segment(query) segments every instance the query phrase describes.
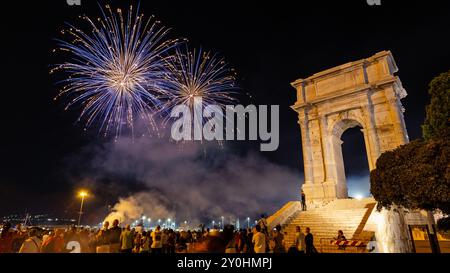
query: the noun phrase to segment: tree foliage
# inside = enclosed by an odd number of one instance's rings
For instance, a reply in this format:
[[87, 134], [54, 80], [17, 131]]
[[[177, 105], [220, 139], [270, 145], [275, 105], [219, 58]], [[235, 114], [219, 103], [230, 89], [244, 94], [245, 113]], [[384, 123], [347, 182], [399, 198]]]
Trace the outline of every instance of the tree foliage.
[[450, 214], [450, 143], [447, 138], [438, 140], [422, 141], [418, 140], [402, 146], [395, 150], [384, 153], [377, 161], [376, 168], [371, 174], [371, 191], [374, 197], [379, 203], [379, 208], [384, 207], [390, 208], [393, 204], [402, 206], [408, 209], [417, 209], [432, 210], [439, 209], [446, 214]]
[[426, 118], [424, 123], [422, 127], [423, 135], [426, 141], [435, 138], [448, 138], [450, 135], [450, 70], [449, 72], [444, 73], [433, 79], [429, 86], [429, 94], [431, 98], [430, 104], [426, 107]]
[[383, 207], [389, 208], [395, 204], [408, 209], [441, 210], [445, 215], [450, 215], [450, 98], [450, 71], [437, 76], [429, 85], [430, 103], [426, 109], [426, 118], [422, 127], [424, 140], [417, 140], [381, 155], [376, 164], [376, 169], [371, 172], [371, 191], [378, 204], [379, 209]]

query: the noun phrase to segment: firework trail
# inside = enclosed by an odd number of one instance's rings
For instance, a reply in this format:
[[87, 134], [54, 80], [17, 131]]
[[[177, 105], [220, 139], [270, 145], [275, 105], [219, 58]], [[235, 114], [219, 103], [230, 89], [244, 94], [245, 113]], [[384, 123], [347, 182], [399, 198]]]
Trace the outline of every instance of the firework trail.
[[191, 51], [187, 46], [177, 47], [174, 55], [166, 59], [168, 72], [164, 87], [165, 91], [164, 106], [162, 110], [167, 116], [174, 107], [181, 105], [185, 105], [189, 107], [192, 114], [194, 107], [194, 98], [201, 98], [202, 108], [210, 105], [214, 105], [224, 109], [228, 105], [234, 104], [237, 100], [234, 96], [237, 92], [238, 88], [236, 84], [236, 74], [233, 69], [230, 69], [224, 59], [210, 52], [205, 52], [201, 49]]
[[160, 97], [167, 97], [166, 91], [162, 88], [166, 67], [168, 51], [177, 45], [180, 41], [167, 39], [168, 29], [160, 25], [160, 22], [155, 20], [153, 16], [146, 20], [143, 14], [139, 14], [139, 5], [135, 13], [132, 6], [125, 15], [120, 8], [114, 12], [109, 5], [105, 5], [106, 10], [100, 7], [102, 15], [96, 21], [86, 16], [80, 16], [89, 26], [91, 31], [85, 32], [81, 29], [68, 24], [69, 28], [61, 33], [68, 36], [70, 40], [58, 40], [59, 49], [53, 50], [67, 52], [71, 55], [71, 60], [52, 68], [51, 73], [59, 71], [64, 72], [67, 78], [57, 83], [63, 85], [56, 99], [64, 95], [69, 101], [65, 109], [78, 104], [82, 109], [78, 121], [85, 121], [85, 130], [94, 125], [99, 126], [99, 131], [106, 136], [112, 130], [117, 137], [125, 126], [133, 132], [133, 124], [138, 118], [143, 120], [151, 128], [155, 129], [154, 116], [156, 110], [161, 107]]

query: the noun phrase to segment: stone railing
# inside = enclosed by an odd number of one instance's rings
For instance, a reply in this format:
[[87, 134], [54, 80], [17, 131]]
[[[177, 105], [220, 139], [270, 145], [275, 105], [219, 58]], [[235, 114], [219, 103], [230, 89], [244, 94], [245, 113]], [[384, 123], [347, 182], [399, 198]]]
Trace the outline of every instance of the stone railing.
[[301, 211], [301, 202], [299, 201], [293, 201], [289, 202], [274, 214], [271, 216], [267, 218], [267, 222], [269, 230], [271, 230], [278, 225], [278, 224], [283, 225], [293, 216], [298, 212]]

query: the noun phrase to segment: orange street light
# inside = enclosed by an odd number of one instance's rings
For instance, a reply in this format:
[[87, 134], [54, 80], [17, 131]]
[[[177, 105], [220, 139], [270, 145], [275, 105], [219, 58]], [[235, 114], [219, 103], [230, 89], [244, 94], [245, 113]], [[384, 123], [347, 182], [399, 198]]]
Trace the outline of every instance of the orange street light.
[[78, 221], [78, 226], [80, 226], [82, 214], [83, 214], [83, 210], [84, 200], [86, 196], [87, 198], [88, 194], [86, 191], [80, 191], [78, 195], [80, 198], [81, 196], [81, 202]]

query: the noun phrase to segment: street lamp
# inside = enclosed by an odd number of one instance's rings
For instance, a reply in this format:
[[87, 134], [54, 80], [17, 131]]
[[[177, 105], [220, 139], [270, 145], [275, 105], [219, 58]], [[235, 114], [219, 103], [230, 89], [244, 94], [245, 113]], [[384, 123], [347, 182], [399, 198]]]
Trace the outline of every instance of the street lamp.
[[78, 195], [81, 199], [81, 203], [80, 208], [78, 222], [78, 226], [80, 226], [82, 214], [83, 214], [83, 208], [85, 196], [86, 198], [88, 195], [86, 191], [80, 191]]
[[250, 227], [250, 217], [247, 217], [248, 226], [248, 230]]

